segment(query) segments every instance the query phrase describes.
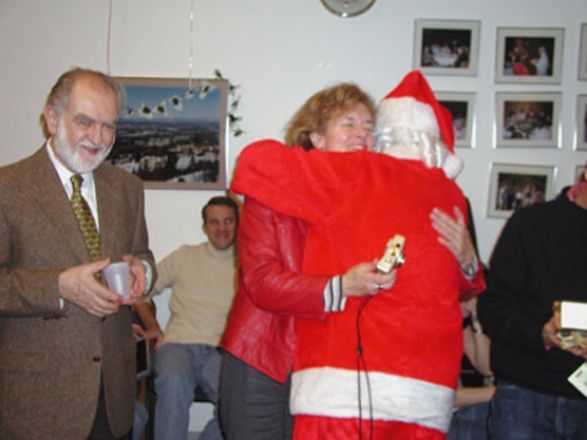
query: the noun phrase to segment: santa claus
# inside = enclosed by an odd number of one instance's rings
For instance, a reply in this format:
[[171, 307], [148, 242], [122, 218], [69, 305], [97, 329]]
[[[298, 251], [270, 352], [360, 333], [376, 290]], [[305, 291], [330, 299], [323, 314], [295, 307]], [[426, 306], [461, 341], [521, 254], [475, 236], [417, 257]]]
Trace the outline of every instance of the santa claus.
[[304, 220], [309, 224], [304, 256], [304, 272], [332, 276], [344, 272], [358, 262], [379, 259], [390, 238], [400, 233], [405, 238], [404, 263], [398, 270], [397, 281], [393, 287], [370, 297], [349, 297], [342, 312], [328, 314], [324, 320], [297, 319], [296, 361], [292, 381], [291, 410], [295, 417], [294, 438], [306, 440], [331, 439], [443, 439], [448, 428], [462, 356], [461, 300], [484, 289], [481, 271], [465, 274], [450, 251], [440, 243], [430, 221], [430, 213], [435, 207], [451, 213], [455, 207], [466, 213], [465, 198], [454, 180], [463, 165], [455, 155], [451, 113], [439, 104], [425, 79], [417, 70], [409, 74], [378, 106], [376, 152], [364, 151], [325, 154], [317, 149], [305, 153], [301, 148], [285, 148], [279, 142], [268, 140], [252, 144], [242, 151], [231, 187], [234, 192], [253, 197], [279, 211]]

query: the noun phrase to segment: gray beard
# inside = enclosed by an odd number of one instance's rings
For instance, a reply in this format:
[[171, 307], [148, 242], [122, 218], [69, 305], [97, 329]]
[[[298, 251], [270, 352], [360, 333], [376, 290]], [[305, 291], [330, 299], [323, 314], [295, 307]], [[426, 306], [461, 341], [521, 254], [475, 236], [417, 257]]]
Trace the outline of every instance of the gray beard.
[[56, 154], [66, 166], [67, 168], [76, 173], [87, 173], [92, 171], [100, 165], [110, 152], [112, 145], [108, 149], [103, 149], [101, 153], [95, 157], [90, 161], [83, 161], [80, 154], [80, 149], [84, 142], [80, 143], [73, 148], [70, 146], [66, 137], [65, 130], [60, 122], [55, 136], [54, 137], [53, 142]]

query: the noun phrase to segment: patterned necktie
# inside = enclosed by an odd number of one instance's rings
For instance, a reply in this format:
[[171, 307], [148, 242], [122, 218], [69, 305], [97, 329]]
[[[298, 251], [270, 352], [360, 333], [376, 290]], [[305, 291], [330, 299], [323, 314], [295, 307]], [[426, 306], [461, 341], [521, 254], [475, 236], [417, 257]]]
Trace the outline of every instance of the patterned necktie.
[[99, 260], [101, 255], [100, 248], [100, 237], [91, 211], [86, 201], [81, 194], [81, 186], [83, 179], [80, 174], [76, 174], [71, 177], [72, 190], [73, 189], [71, 200], [70, 199], [73, 211], [77, 219], [84, 238], [85, 244], [91, 259], [93, 261]]

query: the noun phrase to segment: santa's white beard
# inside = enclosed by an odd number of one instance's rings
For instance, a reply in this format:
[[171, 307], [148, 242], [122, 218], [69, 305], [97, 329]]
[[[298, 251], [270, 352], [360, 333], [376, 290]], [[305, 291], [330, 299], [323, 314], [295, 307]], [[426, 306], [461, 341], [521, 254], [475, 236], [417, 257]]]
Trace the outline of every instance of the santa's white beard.
[[462, 160], [449, 152], [442, 142], [435, 136], [428, 132], [414, 130], [404, 127], [378, 127], [378, 131], [376, 134], [376, 144], [374, 151], [382, 153], [399, 159], [410, 160], [421, 160], [427, 168], [441, 168], [450, 179], [454, 179], [459, 175], [463, 168]]

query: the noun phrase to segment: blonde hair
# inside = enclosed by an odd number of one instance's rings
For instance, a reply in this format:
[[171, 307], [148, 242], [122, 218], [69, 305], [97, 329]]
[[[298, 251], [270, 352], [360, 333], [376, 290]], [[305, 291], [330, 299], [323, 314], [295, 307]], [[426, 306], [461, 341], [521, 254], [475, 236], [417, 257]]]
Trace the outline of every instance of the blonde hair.
[[375, 105], [370, 96], [353, 83], [341, 83], [322, 90], [311, 96], [298, 110], [287, 124], [284, 139], [286, 146], [302, 146], [306, 151], [314, 147], [310, 139], [310, 133], [325, 133], [327, 122], [353, 109], [359, 104], [363, 104], [375, 119]]

